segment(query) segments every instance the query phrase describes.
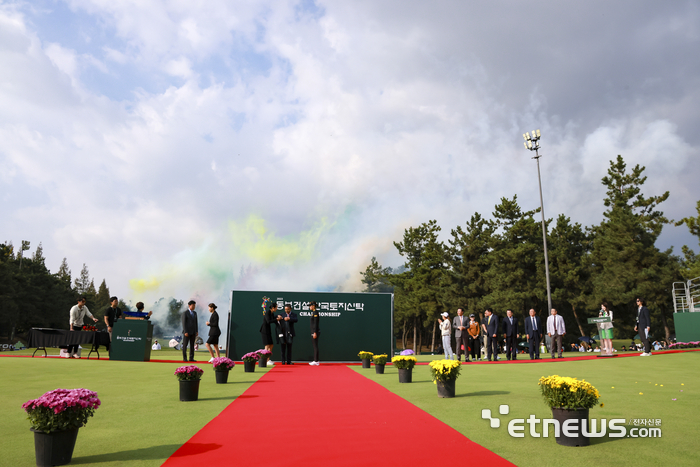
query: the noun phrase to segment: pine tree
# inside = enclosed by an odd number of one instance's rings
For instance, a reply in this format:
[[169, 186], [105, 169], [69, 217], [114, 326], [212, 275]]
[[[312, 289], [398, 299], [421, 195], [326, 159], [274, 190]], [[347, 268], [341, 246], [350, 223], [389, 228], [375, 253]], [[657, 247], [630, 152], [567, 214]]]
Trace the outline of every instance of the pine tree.
[[104, 319], [100, 319], [104, 316], [106, 309], [110, 306], [110, 293], [109, 289], [106, 284], [106, 280], [104, 278], [98, 289], [95, 299], [95, 311], [93, 314], [96, 312], [101, 314], [98, 318], [102, 323]]
[[392, 274], [392, 268], [384, 268], [379, 265], [375, 257], [372, 257], [370, 265], [368, 265], [365, 271], [360, 273], [363, 277], [362, 282], [365, 286], [364, 292], [371, 292], [375, 293], [384, 292], [393, 292], [393, 286], [388, 283], [388, 276]]
[[[700, 278], [700, 255], [698, 255], [691, 249], [685, 245], [681, 248], [684, 255], [681, 272], [685, 281]], [[700, 201], [698, 201], [696, 205], [697, 217], [687, 217], [682, 219], [676, 223], [676, 227], [684, 224], [689, 228], [690, 232], [700, 240]]]
[[668, 299], [663, 298], [674, 279], [665, 274], [673, 269], [671, 251], [661, 252], [655, 247], [655, 243], [664, 225], [670, 223], [656, 207], [669, 197], [669, 191], [659, 196], [644, 197], [641, 193], [641, 187], [647, 179], [642, 175], [645, 168], [637, 165], [628, 173], [623, 157], [619, 156], [615, 161], [611, 161], [607, 176], [601, 180], [607, 189], [604, 205], [608, 208], [604, 213], [605, 220], [593, 229], [593, 246], [590, 258], [592, 281], [592, 297], [596, 304], [606, 300], [612, 307], [614, 315], [614, 324], [620, 337], [632, 337], [636, 310], [635, 298], [646, 299], [653, 319], [660, 319], [666, 331], [666, 338], [670, 338], [670, 329], [665, 317]]
[[[90, 285], [92, 281], [89, 276], [89, 272], [87, 267], [85, 263], [84, 263], [79, 277], [76, 278], [74, 282], [74, 290], [80, 295], [85, 295], [87, 292]], [[94, 283], [93, 286], [94, 289]]]
[[41, 241], [36, 249], [32, 259], [33, 262], [43, 265], [45, 264], [45, 259], [43, 255], [43, 249]]
[[56, 275], [59, 280], [66, 283], [70, 288], [71, 280], [71, 271], [67, 264], [67, 260], [64, 256], [58, 272]]

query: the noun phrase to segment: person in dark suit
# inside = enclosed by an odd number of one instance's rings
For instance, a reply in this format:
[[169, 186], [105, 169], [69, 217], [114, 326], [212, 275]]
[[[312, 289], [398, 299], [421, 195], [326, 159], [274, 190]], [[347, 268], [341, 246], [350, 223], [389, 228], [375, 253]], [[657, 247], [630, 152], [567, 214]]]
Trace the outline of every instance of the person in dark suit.
[[506, 318], [504, 318], [502, 327], [506, 343], [506, 352], [507, 360], [517, 360], [517, 338], [519, 337], [518, 328], [518, 322], [517, 317], [514, 316], [512, 310], [508, 308]]
[[[218, 345], [221, 332], [219, 325], [219, 316], [216, 310], [217, 307], [213, 302], [208, 305], [211, 315], [209, 320], [205, 324], [210, 327], [208, 339], [206, 343], [206, 346], [211, 356], [210, 362], [212, 362], [214, 358], [220, 358], [220, 353]], [[212, 349], [212, 345], [214, 346], [214, 350]]]
[[311, 316], [310, 320], [311, 330], [313, 349], [314, 354], [313, 361], [308, 364], [315, 367], [320, 365], [319, 349], [318, 344], [320, 332], [319, 318], [319, 313], [317, 310], [317, 303], [314, 301], [310, 301], [309, 307], [311, 312]]
[[286, 304], [284, 308], [284, 313], [277, 316], [278, 342], [281, 346], [282, 356], [282, 364], [292, 365], [292, 346], [295, 335], [294, 325], [298, 320], [297, 314], [293, 312], [290, 304]]
[[271, 329], [271, 325], [276, 322], [276, 318], [274, 315], [277, 309], [277, 304], [274, 302], [267, 306], [267, 308], [264, 314], [264, 318], [260, 330], [262, 337], [262, 343], [265, 349], [272, 351], [273, 347], [272, 333]]
[[540, 359], [539, 345], [543, 335], [543, 330], [539, 316], [535, 316], [535, 309], [529, 309], [529, 317], [525, 319], [525, 331], [529, 347], [530, 360]]
[[464, 316], [464, 312], [462, 308], [457, 308], [457, 315], [453, 319], [453, 328], [455, 329], [454, 336], [455, 334], [457, 352], [456, 353], [458, 361], [461, 361], [461, 354], [464, 353], [465, 357], [465, 361], [469, 360], [468, 323], [469, 322], [468, 318]]
[[492, 361], [492, 355], [494, 361], [498, 359], [498, 343], [497, 339], [498, 325], [498, 317], [493, 314], [492, 310], [489, 308], [485, 310], [485, 317], [482, 323], [482, 327], [487, 339], [486, 345], [487, 349], [487, 361]]
[[634, 330], [638, 332], [644, 347], [644, 352], [639, 356], [651, 356], [651, 343], [648, 337], [650, 330], [650, 316], [649, 311], [645, 305], [645, 302], [641, 299], [637, 298], [636, 302], [638, 307], [637, 321]]
[[193, 299], [188, 302], [188, 308], [182, 315], [183, 340], [182, 341], [183, 361], [187, 361], [186, 349], [189, 342], [190, 348], [190, 354], [189, 361], [194, 362], [194, 350], [196, 339], [198, 336], [198, 327], [197, 314], [195, 310], [196, 303]]

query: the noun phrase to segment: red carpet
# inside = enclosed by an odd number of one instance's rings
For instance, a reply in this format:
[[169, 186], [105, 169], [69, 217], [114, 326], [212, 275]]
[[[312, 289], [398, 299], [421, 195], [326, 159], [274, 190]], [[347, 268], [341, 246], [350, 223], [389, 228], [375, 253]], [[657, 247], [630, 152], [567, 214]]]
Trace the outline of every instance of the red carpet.
[[347, 367], [331, 365], [316, 367], [305, 365], [284, 366], [276, 365], [171, 456], [163, 465], [167, 467], [201, 465], [274, 466], [318, 465], [331, 466], [366, 466], [463, 465], [467, 458], [470, 465], [509, 466], [513, 464], [470, 440], [452, 428], [391, 392]]

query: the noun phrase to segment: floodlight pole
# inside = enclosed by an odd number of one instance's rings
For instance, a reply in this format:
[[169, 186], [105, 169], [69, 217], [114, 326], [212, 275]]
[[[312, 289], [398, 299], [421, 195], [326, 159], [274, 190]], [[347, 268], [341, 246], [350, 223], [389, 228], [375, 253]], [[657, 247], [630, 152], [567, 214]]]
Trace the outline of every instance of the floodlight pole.
[[552, 305], [550, 279], [550, 276], [548, 262], [548, 252], [546, 234], [546, 227], [544, 210], [541, 179], [539, 159], [541, 156], [538, 152], [540, 147], [539, 143], [540, 137], [540, 130], [535, 130], [531, 137], [529, 132], [523, 135], [525, 140], [525, 146], [528, 150], [535, 151], [536, 156], [532, 157], [537, 161], [537, 166], [539, 186], [539, 191], [541, 206], [543, 243], [544, 247], [544, 254], [546, 278], [548, 305], [547, 315], [551, 314]]

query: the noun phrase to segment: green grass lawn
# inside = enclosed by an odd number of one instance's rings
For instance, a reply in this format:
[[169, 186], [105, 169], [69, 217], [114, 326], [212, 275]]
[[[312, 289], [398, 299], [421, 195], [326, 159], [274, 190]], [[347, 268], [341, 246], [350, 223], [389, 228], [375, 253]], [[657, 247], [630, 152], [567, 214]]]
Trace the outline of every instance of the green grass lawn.
[[[696, 416], [700, 411], [700, 351], [640, 358], [625, 358], [533, 363], [498, 365], [464, 365], [457, 383], [456, 397], [452, 399], [437, 398], [437, 390], [430, 377], [430, 368], [426, 365], [415, 366], [412, 384], [399, 384], [397, 369], [387, 365], [385, 375], [376, 375], [374, 369], [362, 369], [354, 365], [354, 370], [371, 379], [436, 417], [473, 440], [519, 466], [543, 466], [666, 465], [698, 465]], [[507, 422], [514, 418], [528, 418], [532, 413], [538, 418], [551, 418], [551, 411], [544, 403], [539, 391], [538, 383], [540, 377], [554, 374], [588, 380], [599, 390], [604, 407], [596, 407], [590, 411], [590, 418], [662, 419], [662, 438], [593, 438], [589, 447], [565, 447], [557, 445], [552, 434], [548, 437], [533, 438], [526, 434], [525, 438], [511, 438], [507, 431]], [[491, 409], [493, 415], [501, 419], [501, 428], [490, 428], [488, 421], [481, 419], [481, 409]], [[509, 404], [509, 415], [497, 415], [500, 404]], [[404, 433], [419, 440], [421, 433]], [[430, 356], [420, 356], [422, 361]]]
[[[3, 376], [0, 384], [3, 421], [0, 425], [0, 438], [3, 444], [0, 466], [26, 466], [35, 465], [33, 434], [29, 430], [30, 425], [21, 406], [27, 400], [37, 398], [51, 389], [84, 387], [97, 392], [102, 403], [85, 427], [80, 429], [71, 465], [85, 464], [119, 466], [160, 466], [169, 456], [268, 370], [256, 368], [256, 373], [244, 373], [242, 365], [238, 365], [231, 371], [228, 385], [216, 384], [214, 372], [206, 362], [208, 355], [197, 355], [198, 365], [205, 370], [201, 383], [198, 402], [179, 402], [178, 382], [173, 372], [183, 363], [153, 363], [108, 361], [31, 358], [0, 358], [0, 370]], [[173, 359], [178, 355], [172, 352]]]

